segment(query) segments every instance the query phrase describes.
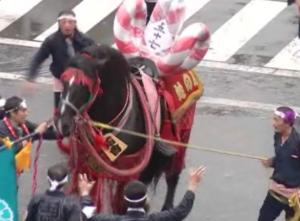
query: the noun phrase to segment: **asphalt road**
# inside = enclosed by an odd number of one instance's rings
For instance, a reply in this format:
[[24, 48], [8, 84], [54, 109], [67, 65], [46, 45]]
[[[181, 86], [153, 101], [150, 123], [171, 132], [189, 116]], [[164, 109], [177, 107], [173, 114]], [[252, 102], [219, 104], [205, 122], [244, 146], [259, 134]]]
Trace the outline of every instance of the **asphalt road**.
[[[251, 221], [256, 219], [259, 208], [266, 193], [268, 181], [271, 171], [263, 168], [259, 161], [205, 152], [190, 148], [187, 153], [186, 163], [187, 167], [196, 166], [202, 164], [207, 166], [207, 173], [197, 193], [197, 197], [193, 211], [187, 220], [212, 220], [240, 220]], [[261, 156], [269, 156], [273, 155], [272, 139], [273, 131], [271, 125], [271, 111], [266, 111], [235, 107], [205, 104], [200, 102], [198, 108], [191, 139], [191, 143], [201, 146]], [[237, 73], [230, 71], [202, 69], [201, 75], [206, 85], [205, 96], [218, 97], [279, 104], [289, 104], [300, 106], [297, 92], [298, 88], [291, 85], [299, 85], [300, 79], [258, 75], [253, 73]], [[38, 122], [47, 119], [52, 113], [52, 94], [50, 85], [39, 85], [35, 95], [29, 95], [22, 93], [22, 81], [0, 80], [1, 86], [0, 92], [3, 96], [20, 95], [27, 99], [30, 109], [30, 119]], [[53, 142], [44, 142], [38, 168], [38, 191], [43, 191], [47, 188], [46, 175], [47, 168], [57, 162], [61, 162], [66, 159], [59, 152]], [[20, 209], [24, 210], [31, 194], [31, 173], [26, 173], [20, 180], [20, 189], [19, 196]], [[158, 191], [152, 198], [152, 206], [154, 210], [159, 209], [164, 195], [165, 187], [163, 179], [159, 185]], [[180, 200], [184, 193], [186, 186], [186, 176], [187, 172], [185, 169], [181, 177], [176, 197], [176, 203]]]

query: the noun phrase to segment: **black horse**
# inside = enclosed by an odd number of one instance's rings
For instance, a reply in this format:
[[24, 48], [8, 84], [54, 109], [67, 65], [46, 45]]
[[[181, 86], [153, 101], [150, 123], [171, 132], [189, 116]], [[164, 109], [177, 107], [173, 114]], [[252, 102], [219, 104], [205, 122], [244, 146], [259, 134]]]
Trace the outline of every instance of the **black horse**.
[[[94, 121], [120, 126], [124, 129], [143, 133], [147, 133], [145, 118], [143, 113], [145, 108], [140, 102], [139, 95], [136, 90], [132, 85], [132, 72], [138, 72], [137, 68], [130, 65], [129, 61], [118, 51], [108, 46], [92, 46], [88, 48], [82, 53], [75, 56], [70, 62], [63, 76], [68, 76], [62, 79], [64, 83], [64, 90], [62, 94], [62, 101], [60, 105], [60, 119], [58, 122], [59, 127], [63, 134], [68, 136], [76, 126], [75, 118], [83, 114], [84, 110], [88, 109], [88, 116]], [[140, 174], [140, 179], [144, 182], [148, 184], [160, 175], [165, 166], [164, 162], [168, 162], [164, 158], [160, 158], [161, 155], [156, 153], [158, 151], [153, 151], [152, 157], [147, 166]], [[143, 138], [134, 137], [124, 133], [118, 133], [117, 137], [129, 146], [122, 154], [127, 155], [133, 154], [139, 151], [142, 146], [148, 141]], [[173, 203], [175, 191], [178, 182], [179, 174], [177, 174], [166, 178], [167, 182], [167, 195], [162, 209], [168, 209], [173, 207]], [[109, 132], [104, 129], [104, 133]]]

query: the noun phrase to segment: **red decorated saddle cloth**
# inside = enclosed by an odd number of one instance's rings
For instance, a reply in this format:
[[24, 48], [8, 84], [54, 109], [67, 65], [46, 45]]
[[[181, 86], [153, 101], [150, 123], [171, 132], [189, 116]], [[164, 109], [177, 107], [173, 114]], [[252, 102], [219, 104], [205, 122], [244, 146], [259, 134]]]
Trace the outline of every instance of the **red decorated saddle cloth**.
[[[191, 70], [192, 71], [187, 71], [180, 74], [167, 76], [162, 78], [164, 85], [164, 90], [163, 95], [167, 103], [168, 109], [171, 114], [171, 119], [163, 119], [163, 122], [161, 130], [161, 137], [163, 138], [181, 142], [188, 143], [193, 122], [194, 118], [194, 114], [196, 105], [196, 101], [202, 96], [204, 89], [202, 82], [195, 71]], [[186, 148], [182, 146], [176, 146], [177, 153], [174, 158], [167, 172], [168, 176], [179, 172], [184, 168], [185, 156]]]
[[204, 90], [204, 86], [197, 74], [194, 70], [190, 70], [179, 74], [165, 76], [161, 78], [163, 80], [165, 87], [165, 91], [168, 93], [165, 93], [165, 98], [172, 116], [172, 120], [176, 122], [181, 119], [192, 104], [199, 100], [202, 95]]

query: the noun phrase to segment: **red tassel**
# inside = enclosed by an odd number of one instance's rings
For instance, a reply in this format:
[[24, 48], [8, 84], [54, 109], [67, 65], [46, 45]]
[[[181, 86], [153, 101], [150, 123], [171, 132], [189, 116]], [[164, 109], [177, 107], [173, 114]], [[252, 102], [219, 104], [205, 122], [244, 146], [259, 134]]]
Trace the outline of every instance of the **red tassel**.
[[70, 145], [68, 144], [63, 143], [63, 139], [58, 138], [56, 141], [58, 146], [62, 152], [69, 155], [71, 151], [70, 150]]
[[104, 147], [104, 149], [108, 149], [108, 146], [104, 137], [102, 134], [99, 134], [95, 133], [94, 136], [94, 144], [96, 145], [94, 145], [97, 151], [99, 151], [103, 149]]

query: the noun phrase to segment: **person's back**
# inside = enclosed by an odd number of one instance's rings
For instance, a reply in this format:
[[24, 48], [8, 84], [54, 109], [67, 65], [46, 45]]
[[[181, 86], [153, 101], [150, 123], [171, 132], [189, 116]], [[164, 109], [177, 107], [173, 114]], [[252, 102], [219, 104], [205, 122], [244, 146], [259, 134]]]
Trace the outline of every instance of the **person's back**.
[[30, 211], [27, 216], [26, 221], [41, 221], [48, 220], [55, 221], [80, 220], [81, 212], [81, 207], [79, 201], [76, 197], [66, 196], [63, 192], [59, 191], [48, 191], [43, 194], [36, 196], [32, 199], [27, 211]]
[[[206, 168], [202, 166], [198, 168], [190, 171], [187, 190], [180, 204], [172, 209], [160, 212], [147, 214], [149, 207], [147, 203], [147, 188], [144, 184], [139, 181], [132, 181], [125, 187], [124, 194], [124, 199], [127, 209], [126, 215], [104, 214], [98, 214], [91, 217], [88, 221], [180, 221], [185, 219], [192, 209], [195, 197], [195, 191], [199, 184], [202, 179], [205, 169]], [[91, 186], [87, 180], [88, 179], [82, 180], [80, 180], [81, 185], [79, 188], [82, 193], [85, 193], [81, 196], [89, 195], [88, 194], [91, 190]]]
[[63, 188], [68, 181], [68, 169], [62, 164], [57, 165], [53, 166], [48, 169], [48, 179], [50, 186], [48, 190], [43, 194], [37, 195], [32, 198], [28, 206], [27, 211], [27, 215], [25, 221], [82, 221], [84, 217], [82, 213], [82, 206], [86, 203], [84, 198], [79, 199], [78, 197], [72, 196], [68, 196], [63, 192]]
[[108, 215], [100, 214], [93, 217], [88, 221], [180, 221], [185, 219], [192, 209], [195, 196], [194, 192], [189, 190], [190, 191], [187, 191], [182, 200], [178, 206], [172, 209], [154, 213], [147, 214], [146, 211], [141, 208], [128, 208], [127, 213], [124, 215]]

